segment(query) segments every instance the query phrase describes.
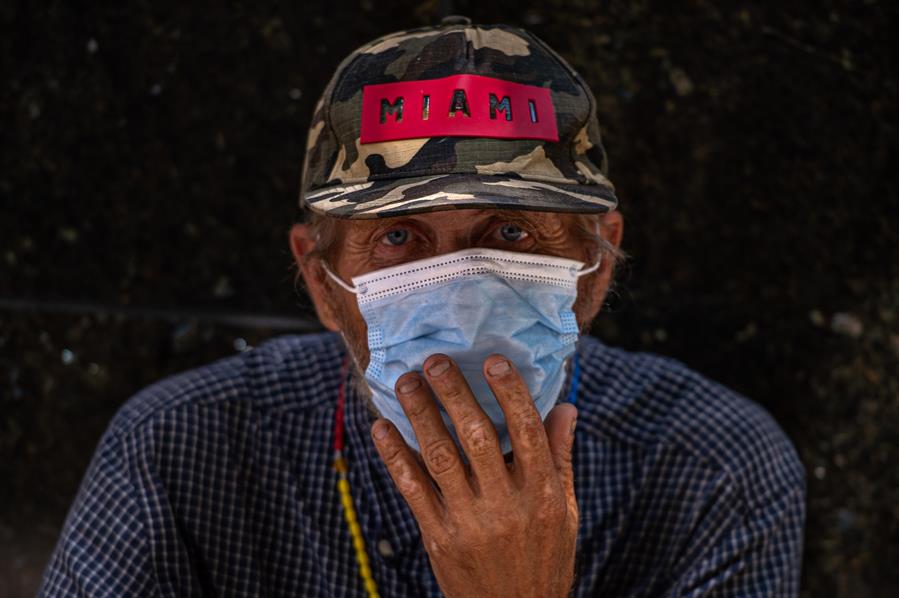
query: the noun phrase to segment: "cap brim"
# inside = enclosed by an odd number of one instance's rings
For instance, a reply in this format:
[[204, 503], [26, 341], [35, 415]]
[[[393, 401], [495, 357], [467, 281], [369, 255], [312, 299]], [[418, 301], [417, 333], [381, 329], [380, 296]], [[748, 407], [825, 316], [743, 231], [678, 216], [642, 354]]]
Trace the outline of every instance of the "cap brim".
[[338, 185], [309, 191], [305, 194], [304, 205], [314, 212], [340, 218], [369, 218], [392, 217], [440, 210], [492, 207], [496, 208], [581, 213], [605, 213], [615, 209], [617, 201], [613, 188], [598, 184], [554, 183], [525, 179], [513, 176], [467, 174], [446, 174], [407, 178], [373, 181], [350, 185]]

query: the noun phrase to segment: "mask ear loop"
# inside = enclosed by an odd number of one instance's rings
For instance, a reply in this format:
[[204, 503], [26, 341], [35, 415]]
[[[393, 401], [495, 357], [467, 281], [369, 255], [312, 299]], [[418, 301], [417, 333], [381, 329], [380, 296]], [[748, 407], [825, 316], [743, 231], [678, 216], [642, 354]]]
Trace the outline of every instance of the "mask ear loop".
[[337, 284], [347, 291], [356, 295], [365, 293], [366, 289], [365, 285], [360, 285], [358, 288], [347, 283], [337, 276], [330, 268], [324, 260], [322, 260], [321, 264], [327, 275], [331, 277]]
[[592, 265], [584, 268], [575, 272], [575, 276], [579, 278], [580, 277], [593, 272], [597, 270], [600, 266], [602, 262], [602, 257], [601, 254], [597, 261]]
[[[600, 266], [602, 262], [602, 255], [601, 252], [596, 262], [592, 265], [575, 272], [575, 276], [579, 278], [580, 277], [593, 272], [597, 270]], [[596, 221], [595, 234], [598, 239], [601, 238], [600, 231], [600, 225], [599, 221]]]

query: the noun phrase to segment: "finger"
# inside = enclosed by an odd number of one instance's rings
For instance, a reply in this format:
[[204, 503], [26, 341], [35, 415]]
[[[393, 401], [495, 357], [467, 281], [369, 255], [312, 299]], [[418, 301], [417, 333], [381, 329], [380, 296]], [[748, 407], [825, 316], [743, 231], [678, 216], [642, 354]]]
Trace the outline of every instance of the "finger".
[[373, 425], [371, 431], [373, 441], [397, 488], [408, 504], [424, 533], [428, 530], [442, 529], [444, 508], [424, 472], [416, 461], [412, 452], [392, 423], [385, 419], [379, 419]]
[[509, 433], [514, 456], [516, 475], [523, 476], [525, 482], [531, 479], [536, 482], [548, 483], [553, 476], [554, 467], [544, 426], [527, 386], [511, 362], [502, 355], [491, 355], [484, 362], [484, 373], [488, 383], [504, 413]]
[[470, 500], [473, 494], [467, 473], [456, 446], [441, 417], [436, 403], [433, 399], [429, 390], [418, 373], [410, 372], [398, 378], [395, 388], [400, 403], [413, 428], [420, 447], [423, 460], [432, 477], [438, 485], [447, 503], [454, 504]]
[[468, 459], [475, 479], [478, 492], [505, 492], [510, 486], [509, 474], [504, 462], [495, 428], [473, 395], [459, 367], [447, 355], [437, 354], [429, 357], [424, 364], [424, 370], [431, 388], [451, 419], [457, 435]]
[[577, 412], [575, 406], [569, 403], [565, 403], [556, 406], [550, 411], [544, 423], [554, 464], [559, 476], [566, 495], [570, 499], [574, 499], [574, 479], [572, 465], [572, 452]]

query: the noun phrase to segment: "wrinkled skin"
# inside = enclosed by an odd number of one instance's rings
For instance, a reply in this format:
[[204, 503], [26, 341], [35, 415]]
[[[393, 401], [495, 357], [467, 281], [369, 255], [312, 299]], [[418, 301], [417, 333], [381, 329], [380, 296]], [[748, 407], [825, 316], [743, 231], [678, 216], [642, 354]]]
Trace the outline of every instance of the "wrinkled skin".
[[[438, 583], [447, 597], [533, 596], [538, 597], [567, 596], [573, 582], [578, 513], [570, 458], [577, 410], [570, 404], [557, 405], [542, 423], [525, 384], [512, 363], [499, 354], [491, 356], [484, 362], [484, 374], [504, 412], [512, 442], [511, 460], [501, 453], [495, 430], [479, 406], [457, 366], [446, 355], [429, 356], [421, 372], [408, 372], [397, 381], [396, 393], [422, 447], [421, 456], [407, 446], [392, 423], [380, 417], [372, 426], [372, 439], [391, 476], [415, 516]], [[476, 246], [560, 256], [592, 263], [594, 250], [575, 233], [575, 216], [565, 214], [465, 209], [374, 220], [344, 220], [338, 222], [339, 249], [329, 259], [332, 270], [344, 280], [385, 267]], [[367, 365], [366, 324], [358, 309], [355, 296], [330, 281], [314, 253], [315, 241], [307, 225], [297, 224], [290, 232], [290, 244], [320, 319], [329, 330], [342, 332], [360, 369]], [[599, 311], [613, 275], [613, 260], [605, 260], [597, 271], [580, 279], [574, 310], [580, 326], [584, 329]], [[624, 226], [619, 212], [599, 216], [602, 237], [618, 247]], [[447, 410], [459, 435], [468, 464], [463, 461], [440, 417], [435, 399]]]

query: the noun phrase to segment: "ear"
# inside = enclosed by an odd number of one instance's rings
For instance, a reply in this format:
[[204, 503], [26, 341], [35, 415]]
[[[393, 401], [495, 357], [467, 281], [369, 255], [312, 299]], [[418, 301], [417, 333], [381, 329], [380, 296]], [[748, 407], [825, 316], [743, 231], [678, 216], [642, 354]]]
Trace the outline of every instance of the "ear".
[[[584, 276], [578, 284], [578, 296], [575, 302], [574, 310], [578, 318], [578, 323], [581, 328], [585, 327], [596, 317], [600, 310], [611, 283], [615, 265], [613, 259], [603, 259], [598, 271], [592, 275]], [[600, 234], [603, 239], [619, 248], [623, 237], [623, 218], [619, 212], [615, 211], [600, 216]]]
[[[623, 218], [620, 212], [616, 211], [608, 212], [600, 217], [600, 236], [615, 247], [620, 247], [623, 236]], [[598, 273], [601, 284], [600, 289], [604, 297], [611, 283], [614, 272], [614, 261], [611, 259], [605, 259]]]
[[326, 282], [326, 274], [318, 257], [312, 253], [317, 245], [307, 224], [297, 223], [292, 226], [289, 235], [289, 244], [299, 271], [303, 278], [308, 293], [314, 305], [319, 320], [329, 331], [339, 331], [338, 320], [328, 296], [330, 291]]
[[616, 247], [620, 247], [622, 241], [624, 224], [622, 214], [617, 210], [602, 215], [600, 218], [601, 236]]

